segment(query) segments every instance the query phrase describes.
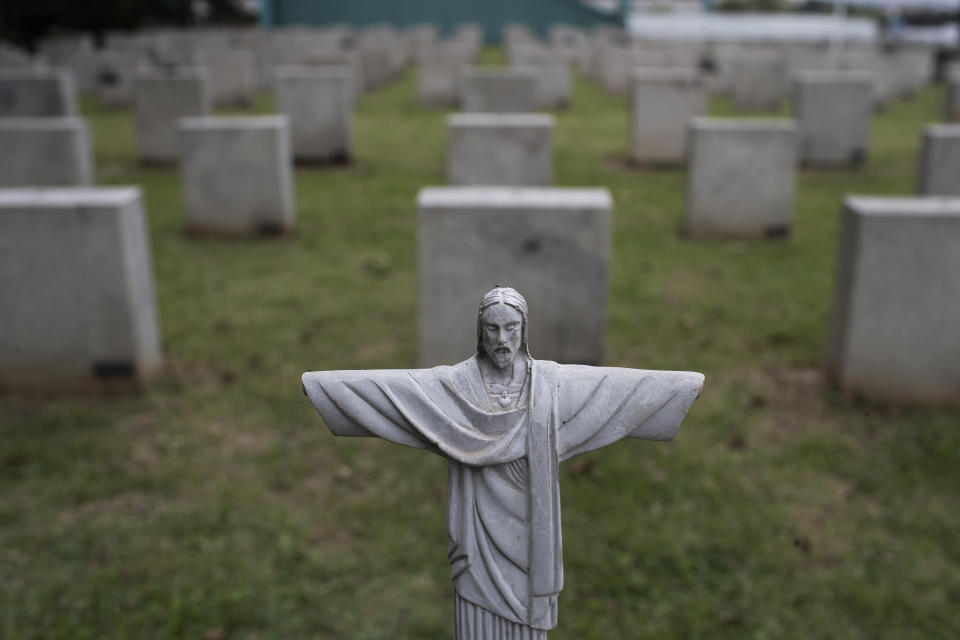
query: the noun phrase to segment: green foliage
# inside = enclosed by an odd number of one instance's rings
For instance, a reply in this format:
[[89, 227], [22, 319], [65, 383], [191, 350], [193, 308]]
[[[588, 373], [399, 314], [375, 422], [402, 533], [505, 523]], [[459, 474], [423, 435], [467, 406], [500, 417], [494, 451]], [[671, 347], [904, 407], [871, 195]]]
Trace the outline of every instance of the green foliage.
[[[418, 108], [409, 78], [360, 102], [356, 120], [357, 163], [347, 168], [297, 170], [298, 230], [286, 238], [222, 241], [184, 237], [177, 172], [136, 166], [131, 114], [84, 105], [95, 134], [98, 176], [103, 184], [141, 184], [145, 192], [166, 355], [166, 372], [144, 395], [134, 397], [49, 399], [11, 395], [0, 397], [0, 632], [5, 640], [196, 638], [449, 639], [452, 611], [444, 526], [445, 464], [439, 458], [375, 440], [332, 438], [299, 390], [304, 369], [414, 367], [417, 315], [415, 194], [421, 186], [443, 183], [444, 113]], [[626, 442], [578, 458], [562, 466], [566, 587], [552, 640], [626, 638], [806, 638], [855, 640], [953, 638], [960, 627], [960, 497], [960, 431], [956, 413], [890, 407], [846, 399], [829, 390], [820, 375], [832, 287], [838, 215], [844, 193], [911, 193], [921, 126], [939, 115], [939, 90], [890, 107], [875, 120], [869, 164], [861, 172], [803, 172], [799, 183], [795, 234], [785, 241], [694, 241], [679, 237], [685, 172], [627, 168], [625, 103], [578, 81], [573, 109], [557, 117], [556, 156], [559, 185], [608, 187], [617, 201], [608, 336], [611, 365], [704, 371], [707, 385], [673, 444]], [[728, 102], [716, 101], [714, 114], [733, 115]]]

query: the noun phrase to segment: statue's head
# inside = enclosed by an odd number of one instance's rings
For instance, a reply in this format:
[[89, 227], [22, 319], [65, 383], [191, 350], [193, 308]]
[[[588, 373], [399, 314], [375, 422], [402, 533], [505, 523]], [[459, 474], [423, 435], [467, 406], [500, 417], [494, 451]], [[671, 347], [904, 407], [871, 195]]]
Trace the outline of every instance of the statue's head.
[[494, 365], [501, 369], [512, 365], [518, 353], [523, 352], [529, 357], [527, 329], [528, 309], [526, 301], [522, 295], [513, 288], [497, 286], [483, 296], [479, 306], [477, 328], [478, 343], [477, 348], [478, 354], [485, 357]]

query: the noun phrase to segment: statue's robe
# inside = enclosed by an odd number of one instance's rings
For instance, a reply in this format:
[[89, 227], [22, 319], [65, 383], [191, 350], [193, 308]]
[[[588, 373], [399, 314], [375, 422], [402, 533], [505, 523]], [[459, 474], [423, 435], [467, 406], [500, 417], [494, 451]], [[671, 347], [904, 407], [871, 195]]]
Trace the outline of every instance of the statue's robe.
[[449, 554], [458, 607], [474, 605], [503, 619], [538, 630], [549, 630], [557, 624], [557, 597], [563, 585], [558, 462], [628, 437], [670, 441], [703, 384], [702, 374], [560, 364], [549, 361], [530, 361], [527, 385], [516, 408], [504, 410], [486, 395], [477, 355], [457, 365], [413, 370], [333, 371], [304, 373], [304, 390], [332, 432], [341, 436], [378, 436], [394, 443], [430, 450], [450, 460], [447, 511]]

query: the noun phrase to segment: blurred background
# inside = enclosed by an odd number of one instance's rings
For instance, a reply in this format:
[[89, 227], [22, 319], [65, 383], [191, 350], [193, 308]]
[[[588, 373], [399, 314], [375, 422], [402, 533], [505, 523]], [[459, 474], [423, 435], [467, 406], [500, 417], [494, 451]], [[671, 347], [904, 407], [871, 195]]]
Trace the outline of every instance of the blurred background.
[[0, 6], [0, 637], [12, 640], [69, 638], [348, 639], [452, 637], [452, 597], [444, 526], [445, 460], [373, 439], [335, 439], [301, 393], [300, 374], [307, 370], [413, 368], [466, 359], [475, 350], [475, 304], [493, 284], [514, 284], [530, 301], [533, 357], [635, 368], [702, 371], [707, 383], [673, 443], [623, 442], [561, 466], [566, 585], [553, 638], [956, 638], [960, 630], [960, 68], [957, 0], [882, 2], [467, 0], [312, 2], [305, 0], [4, 1]]

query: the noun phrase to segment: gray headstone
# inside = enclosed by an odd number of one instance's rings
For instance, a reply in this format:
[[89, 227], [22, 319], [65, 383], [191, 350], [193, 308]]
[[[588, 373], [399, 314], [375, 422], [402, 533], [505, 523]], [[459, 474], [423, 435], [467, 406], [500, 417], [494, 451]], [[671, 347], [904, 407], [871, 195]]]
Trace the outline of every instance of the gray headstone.
[[515, 113], [530, 112], [536, 110], [536, 92], [537, 82], [535, 70], [526, 68], [505, 69], [465, 69], [461, 81], [461, 107], [464, 112]]
[[572, 85], [568, 59], [558, 52], [548, 49], [539, 48], [519, 47], [514, 56], [513, 66], [521, 68], [531, 68], [536, 70], [536, 107], [547, 109], [560, 109], [569, 108], [571, 101]]
[[77, 115], [77, 102], [76, 93], [72, 77], [68, 72], [56, 70], [4, 69], [0, 71], [0, 117], [61, 117]]
[[831, 375], [842, 388], [882, 400], [960, 404], [960, 276], [960, 199], [852, 197], [846, 199], [839, 250], [828, 366]]
[[789, 85], [786, 75], [786, 67], [782, 56], [773, 52], [751, 52], [742, 54], [733, 61], [732, 82], [732, 93], [735, 106], [743, 110], [775, 110], [779, 108]]
[[170, 74], [142, 74], [135, 80], [134, 97], [134, 113], [139, 156], [142, 163], [174, 164], [178, 157], [178, 120], [184, 117], [207, 116], [212, 112], [212, 100], [208, 75], [202, 72]]
[[260, 116], [256, 117], [214, 117], [181, 119], [179, 123], [181, 181], [184, 194], [188, 231], [218, 234], [278, 233], [291, 229], [294, 223], [294, 200], [288, 124], [285, 116]]
[[420, 363], [425, 366], [459, 361], [477, 342], [470, 328], [476, 323], [474, 299], [497, 283], [513, 283], [522, 290], [539, 292], [537, 298], [531, 301], [531, 336], [537, 336], [531, 346], [536, 356], [561, 362], [594, 363], [603, 362], [606, 309], [609, 274], [612, 199], [605, 189], [473, 187], [423, 188], [418, 196], [419, 218]]
[[874, 109], [874, 81], [871, 75], [864, 73], [838, 72], [805, 72], [799, 75], [795, 85], [794, 110], [800, 137], [800, 160], [809, 165], [839, 165], [858, 166], [866, 160], [868, 153], [871, 121]]
[[93, 183], [93, 157], [88, 127], [83, 119], [74, 117], [58, 118], [0, 118], [0, 186], [7, 187], [36, 186], [87, 186]]
[[352, 158], [353, 118], [353, 85], [352, 74], [349, 67], [278, 67], [276, 74], [276, 96], [278, 111], [288, 118], [294, 158], [299, 162], [347, 162]]
[[944, 86], [944, 118], [947, 123], [955, 123], [960, 122], [960, 70], [947, 75]]
[[918, 179], [918, 193], [922, 195], [955, 196], [960, 195], [960, 125], [928, 125], [923, 135], [923, 147], [921, 152]]
[[255, 91], [255, 58], [250, 51], [225, 49], [204, 51], [198, 58], [209, 75], [212, 87], [213, 102], [216, 106], [233, 107], [245, 107], [252, 104]]
[[424, 106], [435, 107], [455, 107], [460, 101], [460, 81], [462, 74], [468, 63], [463, 55], [429, 52], [423, 54], [420, 58], [417, 73], [419, 103]]
[[681, 164], [686, 157], [688, 124], [691, 118], [704, 115], [707, 111], [707, 91], [705, 81], [696, 71], [677, 69], [638, 69], [633, 72], [630, 96], [630, 155], [633, 162], [657, 164]]
[[746, 236], [783, 236], [789, 233], [793, 217], [798, 146], [796, 129], [792, 121], [775, 119], [749, 120], [695, 118], [690, 125], [690, 151], [685, 224], [687, 232], [693, 235]]
[[140, 191], [134, 188], [75, 188], [71, 189], [22, 189], [0, 190], [0, 300], [0, 381], [3, 385], [51, 392], [79, 388], [140, 385], [161, 367], [160, 336], [155, 305], [148, 236]]
[[534, 114], [504, 114], [469, 113], [448, 115], [447, 179], [450, 185], [550, 186], [553, 182], [553, 140], [554, 118], [548, 115]]

